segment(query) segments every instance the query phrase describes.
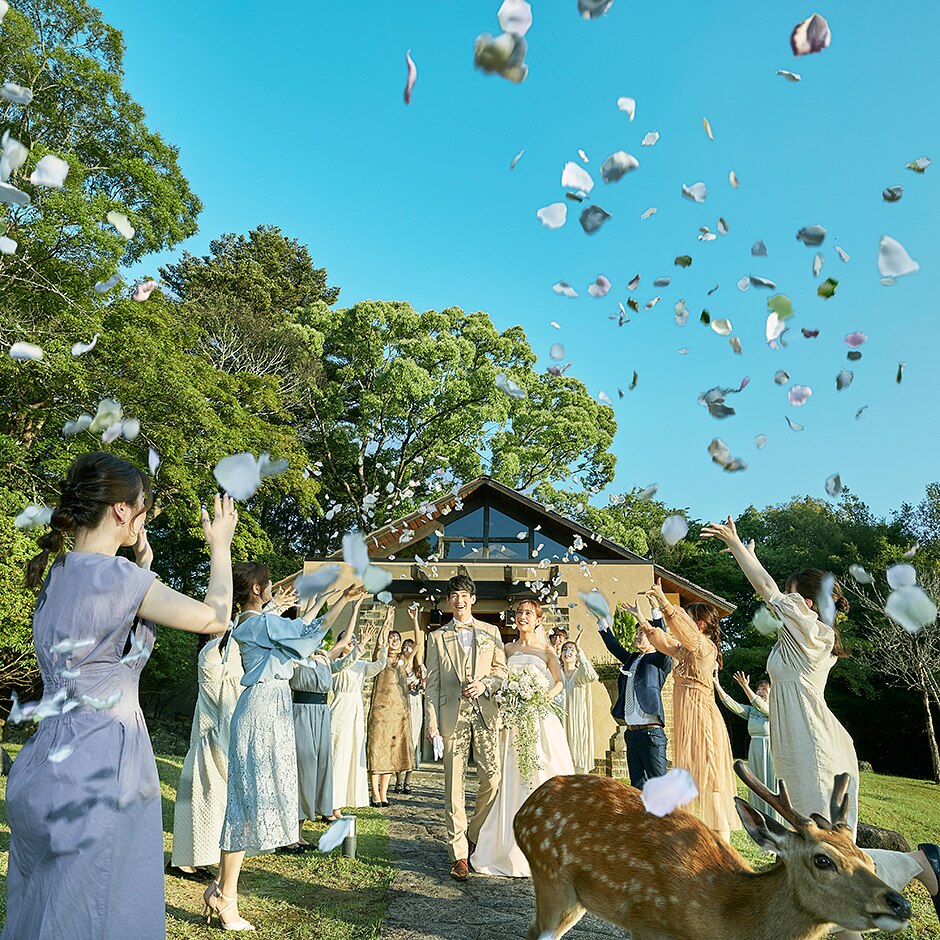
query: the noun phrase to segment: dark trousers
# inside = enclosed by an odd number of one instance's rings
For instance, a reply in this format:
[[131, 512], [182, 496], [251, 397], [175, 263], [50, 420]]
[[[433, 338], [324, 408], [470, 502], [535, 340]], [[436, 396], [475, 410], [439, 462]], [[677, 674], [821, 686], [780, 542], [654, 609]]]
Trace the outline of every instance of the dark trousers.
[[627, 760], [631, 784], [640, 790], [648, 779], [665, 775], [667, 768], [666, 750], [667, 740], [664, 730], [660, 727], [632, 731], [627, 729], [625, 736], [627, 751]]

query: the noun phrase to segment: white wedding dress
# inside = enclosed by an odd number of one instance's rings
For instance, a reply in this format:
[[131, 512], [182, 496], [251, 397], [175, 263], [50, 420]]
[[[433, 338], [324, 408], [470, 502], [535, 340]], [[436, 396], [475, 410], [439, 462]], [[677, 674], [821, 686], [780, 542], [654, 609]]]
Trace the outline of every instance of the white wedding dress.
[[[530, 877], [530, 869], [526, 859], [516, 843], [513, 831], [514, 816], [532, 792], [547, 780], [557, 775], [570, 775], [575, 773], [564, 726], [554, 712], [550, 712], [537, 722], [536, 752], [541, 767], [528, 783], [520, 775], [514, 738], [515, 727], [503, 728], [500, 739], [502, 775], [496, 799], [480, 831], [478, 844], [470, 859], [473, 870], [479, 874], [518, 877]], [[547, 689], [554, 685], [554, 679], [541, 657], [525, 653], [514, 653], [506, 660], [509, 673], [526, 666], [535, 667]]]

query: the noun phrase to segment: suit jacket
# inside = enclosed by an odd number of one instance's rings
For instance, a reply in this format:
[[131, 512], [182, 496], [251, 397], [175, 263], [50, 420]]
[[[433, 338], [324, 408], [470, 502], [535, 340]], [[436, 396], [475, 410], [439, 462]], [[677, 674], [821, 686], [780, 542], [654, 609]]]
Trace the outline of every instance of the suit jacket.
[[639, 658], [639, 663], [634, 676], [634, 690], [639, 707], [648, 714], [657, 716], [664, 725], [665, 719], [661, 693], [664, 684], [672, 668], [672, 658], [660, 652], [643, 654], [627, 651], [619, 642], [610, 629], [600, 631], [601, 637], [609, 652], [623, 664], [618, 676], [618, 698], [611, 710], [613, 717], [622, 721], [625, 719], [625, 696], [627, 680], [626, 670]]
[[[498, 721], [498, 707], [493, 697], [507, 674], [506, 660], [502, 641], [498, 629], [492, 625], [473, 618], [474, 640], [468, 653], [464, 655], [457, 636], [457, 624], [452, 620], [428, 636], [426, 657], [427, 677], [425, 708], [428, 729], [437, 727], [445, 738], [454, 733], [461, 709], [478, 708], [485, 726], [489, 727]], [[482, 679], [488, 692], [472, 702], [462, 695], [464, 683], [472, 679]]]

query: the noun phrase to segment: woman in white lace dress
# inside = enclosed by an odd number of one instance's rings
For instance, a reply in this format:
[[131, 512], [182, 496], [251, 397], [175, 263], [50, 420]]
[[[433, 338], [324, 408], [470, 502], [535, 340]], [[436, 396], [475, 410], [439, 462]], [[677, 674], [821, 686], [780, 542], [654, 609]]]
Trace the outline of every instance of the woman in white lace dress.
[[594, 768], [594, 748], [592, 684], [598, 680], [598, 675], [592, 663], [579, 646], [580, 634], [574, 642], [568, 641], [562, 646], [561, 657], [565, 707], [565, 729], [575, 771], [580, 774], [590, 773]]
[[[494, 804], [480, 831], [479, 840], [469, 860], [473, 870], [480, 874], [527, 877], [531, 874], [528, 862], [516, 843], [513, 831], [513, 821], [516, 813], [535, 789], [551, 777], [575, 772], [564, 728], [556, 713], [552, 710], [534, 718], [534, 748], [535, 768], [531, 774], [524, 775], [520, 767], [518, 729], [514, 724], [503, 728], [500, 739], [502, 771], [499, 788]], [[545, 639], [541, 624], [541, 606], [535, 600], [524, 600], [516, 607], [515, 622], [519, 632], [519, 640], [505, 645], [508, 673], [506, 685], [514, 680], [514, 674], [526, 669], [535, 671], [550, 700], [562, 692], [563, 682], [558, 658]]]

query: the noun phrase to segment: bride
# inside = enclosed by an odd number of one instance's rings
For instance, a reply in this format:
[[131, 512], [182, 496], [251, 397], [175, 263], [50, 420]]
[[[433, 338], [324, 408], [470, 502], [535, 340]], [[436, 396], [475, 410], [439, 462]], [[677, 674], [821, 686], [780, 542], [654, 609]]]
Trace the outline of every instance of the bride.
[[[529, 864], [514, 840], [513, 817], [531, 793], [552, 776], [575, 773], [564, 728], [555, 711], [548, 709], [528, 713], [529, 727], [523, 728], [505, 721], [501, 736], [501, 781], [495, 801], [480, 831], [479, 840], [470, 858], [471, 869], [479, 874], [530, 877]], [[516, 608], [515, 622], [519, 632], [519, 640], [506, 645], [508, 675], [503, 688], [508, 689], [532, 676], [543, 691], [538, 699], [550, 703], [563, 689], [560, 661], [545, 639], [541, 625], [542, 613], [540, 605], [535, 600], [522, 600]], [[527, 742], [534, 742], [534, 755], [526, 751]]]

